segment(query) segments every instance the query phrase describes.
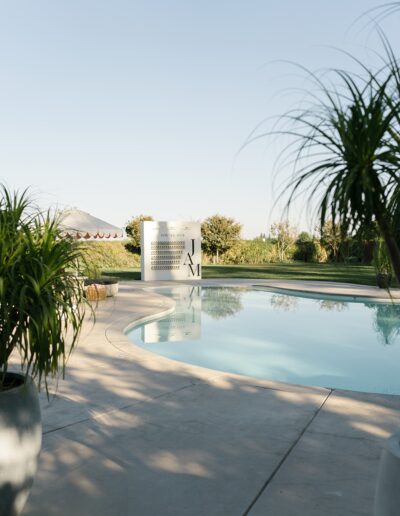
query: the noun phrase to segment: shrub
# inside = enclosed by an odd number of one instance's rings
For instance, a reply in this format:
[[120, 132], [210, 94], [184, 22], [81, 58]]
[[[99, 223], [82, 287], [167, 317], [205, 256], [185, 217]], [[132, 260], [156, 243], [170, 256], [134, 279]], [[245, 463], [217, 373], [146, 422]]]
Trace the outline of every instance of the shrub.
[[129, 241], [125, 243], [125, 247], [127, 251], [140, 255], [141, 251], [141, 233], [140, 235], [141, 222], [154, 220], [152, 216], [144, 215], [142, 214], [132, 218], [127, 224], [126, 228], [125, 228], [127, 236], [129, 237]]
[[296, 241], [296, 245], [294, 253], [294, 259], [301, 261], [315, 263], [323, 262], [327, 260], [327, 253], [325, 249], [317, 239], [313, 238], [310, 234], [306, 232], [302, 232], [299, 236]]
[[283, 222], [275, 223], [271, 225], [271, 237], [273, 241], [274, 245], [274, 254], [275, 258], [274, 261], [283, 262], [288, 261], [292, 259], [295, 251], [296, 232], [294, 228], [290, 226], [288, 221]]
[[273, 247], [270, 241], [252, 240], [240, 240], [234, 244], [232, 248], [223, 255], [220, 260], [220, 263], [227, 264], [246, 264], [253, 265], [269, 263], [272, 261], [272, 249]]

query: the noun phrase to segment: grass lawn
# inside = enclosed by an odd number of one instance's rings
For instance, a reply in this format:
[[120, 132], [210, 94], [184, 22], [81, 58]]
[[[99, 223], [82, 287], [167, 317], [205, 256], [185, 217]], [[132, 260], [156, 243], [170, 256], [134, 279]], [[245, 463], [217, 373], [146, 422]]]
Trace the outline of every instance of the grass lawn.
[[[369, 285], [376, 285], [375, 272], [372, 266], [337, 264], [314, 264], [299, 262], [282, 264], [250, 265], [206, 265], [202, 267], [202, 277], [206, 279], [209, 278], [241, 278], [264, 279], [287, 279], [310, 280], [333, 281]], [[140, 269], [122, 269], [104, 270], [104, 275], [112, 276], [127, 280], [140, 280]]]

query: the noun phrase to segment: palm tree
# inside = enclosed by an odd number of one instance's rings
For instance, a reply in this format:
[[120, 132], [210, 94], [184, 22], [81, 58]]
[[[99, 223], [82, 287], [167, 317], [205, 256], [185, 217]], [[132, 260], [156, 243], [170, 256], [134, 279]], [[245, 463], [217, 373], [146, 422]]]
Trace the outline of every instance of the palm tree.
[[[381, 40], [383, 44], [385, 52], [384, 62], [391, 73], [393, 78], [393, 87], [390, 95], [387, 96], [387, 101], [389, 106], [396, 107], [396, 103], [400, 100], [400, 69], [399, 60], [396, 58], [390, 43], [383, 32], [384, 31], [380, 31]], [[395, 237], [397, 241], [400, 241], [400, 189], [398, 183], [393, 190], [390, 202], [390, 208], [394, 225]], [[392, 144], [396, 152], [399, 152], [400, 146], [400, 109], [395, 110], [395, 118], [396, 122], [390, 129], [390, 134], [392, 138]], [[400, 3], [392, 4], [392, 8], [396, 10], [400, 10]]]
[[375, 221], [387, 247], [396, 277], [400, 282], [400, 250], [398, 241], [395, 236], [395, 212], [400, 213], [400, 141], [399, 137], [400, 113], [399, 88], [397, 92], [395, 86], [400, 86], [400, 76], [396, 60], [375, 75], [369, 71], [365, 79], [338, 69], [333, 71], [340, 83], [334, 90], [313, 74], [321, 93], [316, 104], [305, 110], [286, 113], [281, 119], [289, 122], [292, 126], [279, 132], [293, 136], [295, 172], [290, 184], [288, 207], [299, 194], [307, 194], [308, 202], [317, 203], [317, 211], [322, 227], [328, 218], [345, 232], [353, 232]]

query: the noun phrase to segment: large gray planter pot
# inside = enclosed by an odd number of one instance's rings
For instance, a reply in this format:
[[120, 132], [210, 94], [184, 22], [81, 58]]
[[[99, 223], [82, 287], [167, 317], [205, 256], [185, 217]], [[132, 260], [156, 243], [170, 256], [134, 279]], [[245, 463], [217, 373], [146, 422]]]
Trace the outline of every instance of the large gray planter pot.
[[37, 463], [42, 441], [42, 428], [39, 401], [36, 389], [30, 377], [24, 384], [24, 377], [15, 373], [7, 373], [7, 377], [23, 381], [19, 385], [7, 390], [0, 391], [0, 516], [16, 516], [21, 512], [28, 497], [37, 467]]
[[386, 442], [383, 449], [380, 461], [375, 497], [374, 516], [398, 516], [400, 513], [400, 432], [392, 435]]

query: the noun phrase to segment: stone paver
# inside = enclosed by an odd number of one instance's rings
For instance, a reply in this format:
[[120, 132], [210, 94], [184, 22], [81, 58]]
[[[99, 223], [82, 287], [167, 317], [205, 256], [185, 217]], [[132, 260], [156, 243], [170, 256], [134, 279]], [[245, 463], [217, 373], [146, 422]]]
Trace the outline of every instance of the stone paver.
[[372, 515], [372, 510], [377, 468], [383, 440], [399, 428], [400, 396], [370, 395], [350, 392], [338, 391], [332, 393], [276, 475], [264, 490], [249, 514], [255, 516], [270, 514], [282, 514], [286, 516], [305, 515], [316, 516], [321, 514], [338, 515]]
[[[326, 397], [326, 393], [310, 394], [305, 401], [302, 393], [286, 393], [282, 396], [272, 390], [231, 384], [230, 390], [200, 383], [170, 393], [162, 397], [73, 426], [45, 436], [40, 476], [40, 483], [53, 486], [42, 500], [38, 495], [28, 515], [67, 514], [123, 515], [127, 514], [204, 515], [242, 514], [248, 506], [250, 497], [261, 488], [265, 480]], [[68, 512], [59, 511], [64, 504]]]
[[[86, 326], [80, 345], [71, 357], [65, 380], [59, 382], [56, 394], [48, 401], [42, 393], [44, 436], [39, 468], [29, 501], [24, 511], [25, 516], [48, 515], [175, 515], [243, 515], [371, 515], [374, 486], [382, 442], [400, 425], [400, 396], [375, 395], [283, 384], [223, 373], [173, 361], [149, 352], [130, 343], [122, 331], [130, 322], [174, 309], [171, 300], [144, 290], [141, 282], [122, 283], [119, 296], [98, 306], [96, 327]], [[232, 280], [223, 284], [268, 285], [278, 286], [279, 282]], [[368, 287], [357, 290], [357, 295], [376, 296], [380, 293]], [[284, 281], [281, 286], [305, 290], [306, 284]], [[318, 288], [329, 293], [331, 285], [313, 282], [312, 289]], [[334, 289], [350, 292], [349, 286], [335, 284]], [[221, 284], [215, 280], [208, 280], [204, 284]]]

